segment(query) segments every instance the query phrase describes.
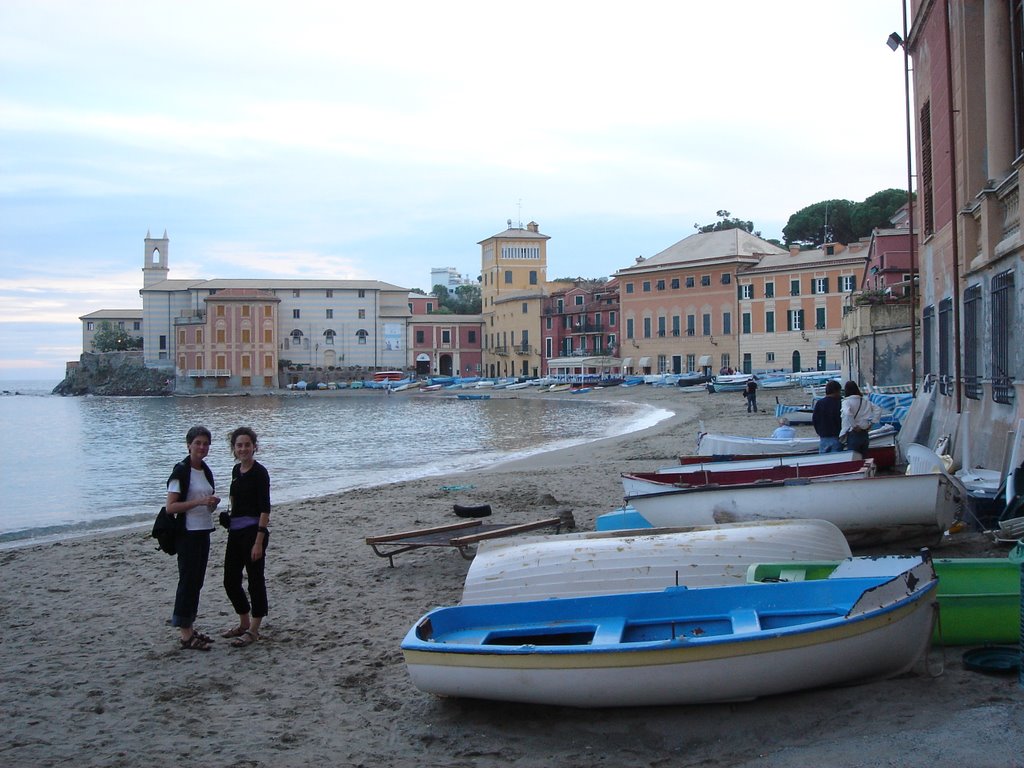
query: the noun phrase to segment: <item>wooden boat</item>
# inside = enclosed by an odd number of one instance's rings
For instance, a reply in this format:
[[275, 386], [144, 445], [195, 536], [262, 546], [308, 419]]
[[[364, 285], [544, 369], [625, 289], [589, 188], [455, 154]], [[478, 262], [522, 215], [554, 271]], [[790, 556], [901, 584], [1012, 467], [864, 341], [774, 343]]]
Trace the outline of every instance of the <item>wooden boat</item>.
[[[754, 437], [707, 433], [702, 433], [698, 438], [697, 454], [704, 456], [730, 454], [745, 454], [749, 455], [809, 453], [818, 451], [821, 440], [817, 437], [801, 437], [786, 439]], [[877, 445], [894, 445], [896, 430], [888, 425], [869, 432], [870, 442]]]
[[782, 466], [788, 466], [842, 463], [861, 459], [861, 454], [851, 451], [840, 451], [826, 454], [790, 454], [757, 456], [746, 458], [705, 457], [695, 456], [681, 457], [679, 463], [658, 468], [655, 472], [661, 474], [673, 474], [700, 470], [719, 471], [737, 469], [761, 469]]
[[380, 371], [373, 374], [373, 382], [396, 381], [400, 381], [406, 378], [406, 374], [400, 371]]
[[[945, 645], [963, 645], [1017, 643], [1020, 638], [1021, 618], [1020, 565], [1008, 558], [937, 558], [932, 562], [939, 581], [937, 595], [940, 611], [939, 620], [933, 634], [933, 643]], [[828, 578], [838, 566], [838, 562], [800, 563], [794, 562], [752, 564], [748, 569], [747, 582], [788, 581]]]
[[457, 399], [462, 400], [489, 400], [492, 396], [488, 394], [461, 393], [456, 395]]
[[689, 704], [746, 700], [778, 693], [893, 676], [909, 670], [927, 649], [933, 618], [932, 599], [938, 582], [928, 556], [857, 558], [825, 580], [691, 589], [672, 587], [664, 591], [520, 602], [443, 607], [426, 613], [407, 633], [401, 646], [413, 684], [422, 691], [439, 695], [578, 707], [609, 707]]
[[822, 560], [839, 560], [850, 556], [849, 544], [836, 526], [821, 520], [789, 520], [674, 529], [652, 529], [534, 536], [513, 541], [482, 542], [467, 572], [461, 603], [465, 605], [662, 590], [670, 586], [703, 587], [745, 583], [751, 565], [763, 560], [760, 553], [777, 553], [777, 561], [806, 559], [800, 553], [833, 553]]
[[553, 384], [548, 388], [547, 392], [560, 392], [567, 391], [571, 389], [571, 384], [567, 383], [559, 383], [557, 384]]
[[506, 387], [510, 390], [515, 390], [524, 389], [532, 385], [529, 381], [523, 381], [510, 384]]
[[[760, 459], [782, 459], [786, 463], [792, 460], [821, 458], [848, 455], [853, 452], [837, 452], [829, 454], [818, 454], [816, 445], [812, 451], [806, 451], [802, 453], [748, 453], [734, 452], [722, 454], [696, 455], [682, 455], [677, 459], [681, 466], [704, 465], [710, 462], [735, 461], [750, 461]], [[887, 438], [884, 444], [874, 444], [870, 445], [864, 457], [872, 459], [879, 470], [891, 469], [895, 466], [897, 454], [895, 442], [889, 442]], [[678, 471], [678, 467], [674, 467], [672, 471]]]
[[625, 498], [663, 492], [678, 488], [718, 485], [729, 485], [771, 482], [790, 479], [828, 476], [869, 477], [876, 473], [873, 461], [853, 460], [841, 463], [829, 463], [784, 465], [753, 469], [728, 467], [694, 470], [686, 468], [674, 473], [654, 472], [623, 473], [621, 477]]
[[437, 383], [439, 384], [431, 384], [420, 388], [420, 392], [433, 392], [442, 389], [443, 384]]
[[685, 526], [804, 517], [812, 510], [815, 517], [833, 522], [856, 545], [896, 540], [929, 534], [942, 534], [955, 519], [965, 495], [951, 477], [941, 474], [879, 475], [871, 477], [828, 476], [756, 483], [683, 488], [627, 498], [627, 502], [654, 527]]
[[813, 417], [813, 408], [808, 406], [794, 406], [777, 404], [775, 410], [775, 415], [777, 419], [786, 418], [790, 424], [811, 424]]

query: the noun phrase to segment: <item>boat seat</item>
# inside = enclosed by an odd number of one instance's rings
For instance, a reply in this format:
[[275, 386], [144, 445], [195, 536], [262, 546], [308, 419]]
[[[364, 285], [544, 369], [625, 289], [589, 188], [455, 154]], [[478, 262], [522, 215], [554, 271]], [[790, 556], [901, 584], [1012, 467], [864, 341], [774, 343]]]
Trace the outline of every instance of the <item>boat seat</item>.
[[754, 609], [737, 609], [730, 611], [729, 615], [732, 625], [734, 634], [739, 634], [757, 632], [761, 630], [761, 626], [758, 614]]
[[620, 617], [612, 617], [600, 621], [591, 641], [591, 645], [617, 644], [621, 642], [625, 627], [626, 622], [624, 618]]

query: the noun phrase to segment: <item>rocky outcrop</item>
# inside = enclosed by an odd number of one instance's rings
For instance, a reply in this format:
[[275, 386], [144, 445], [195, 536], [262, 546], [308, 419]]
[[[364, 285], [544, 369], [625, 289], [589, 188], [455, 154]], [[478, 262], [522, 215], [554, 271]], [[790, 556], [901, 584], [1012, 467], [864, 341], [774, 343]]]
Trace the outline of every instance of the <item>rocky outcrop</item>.
[[53, 390], [53, 394], [69, 395], [155, 396], [172, 394], [174, 389], [174, 377], [169, 371], [148, 368], [144, 366], [142, 352], [133, 351], [129, 352], [83, 353], [77, 365], [69, 365], [65, 379]]

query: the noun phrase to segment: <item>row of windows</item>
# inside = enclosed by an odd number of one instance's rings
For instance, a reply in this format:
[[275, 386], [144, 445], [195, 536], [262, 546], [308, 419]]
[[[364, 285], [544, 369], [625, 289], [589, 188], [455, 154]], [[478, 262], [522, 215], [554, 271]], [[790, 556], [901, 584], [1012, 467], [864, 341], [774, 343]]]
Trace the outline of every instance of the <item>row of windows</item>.
[[[450, 344], [452, 340], [452, 333], [450, 329], [441, 329], [441, 344]], [[425, 344], [425, 330], [416, 330], [415, 335], [415, 344], [420, 345]], [[467, 344], [475, 344], [477, 341], [477, 335], [475, 330], [467, 330]]]
[[[248, 304], [241, 305], [241, 316], [245, 318], [252, 316], [252, 312], [253, 306]], [[226, 304], [216, 304], [215, 317], [226, 317]], [[266, 304], [262, 305], [263, 317], [272, 317], [273, 313], [273, 305]]]
[[[251, 356], [247, 354], [240, 355], [240, 368], [245, 371], [251, 370]], [[216, 362], [215, 364], [217, 369], [223, 370], [227, 369], [227, 356], [220, 354], [215, 357]], [[263, 367], [267, 369], [273, 369], [275, 366], [273, 355], [267, 355], [263, 356]], [[204, 369], [204, 356], [200, 353], [194, 356], [195, 369]], [[178, 367], [184, 370], [187, 368], [187, 359], [185, 355], [178, 356]]]
[[[239, 342], [243, 344], [251, 344], [253, 339], [253, 334], [250, 328], [240, 329]], [[216, 329], [214, 333], [215, 343], [219, 344], [223, 344], [227, 343], [226, 329]], [[263, 344], [274, 344], [273, 329], [268, 328], [263, 330]], [[194, 332], [194, 343], [201, 346], [204, 342], [204, 328], [196, 328]], [[186, 331], [182, 328], [178, 333], [178, 342], [179, 346], [185, 346], [187, 342], [186, 337]], [[161, 336], [161, 341], [165, 338]]]
[[540, 248], [537, 246], [512, 246], [507, 245], [502, 246], [501, 253], [502, 258], [521, 259], [540, 259]]
[[[95, 331], [105, 323], [110, 321], [99, 321], [98, 326], [95, 321], [86, 321], [86, 331]], [[131, 321], [133, 331], [141, 331], [141, 321], [137, 320], [135, 321]], [[126, 330], [126, 321], [117, 321], [116, 326], [117, 330]]]
[[[671, 329], [666, 326], [668, 318], [660, 315], [657, 319], [657, 337], [664, 337], [669, 334], [677, 337], [683, 335], [680, 328], [680, 316], [671, 316]], [[804, 309], [786, 311], [787, 331], [801, 331], [806, 329]], [[713, 336], [711, 313], [701, 314], [701, 336]], [[732, 318], [730, 312], [723, 312], [721, 323], [721, 335], [732, 335]], [[772, 311], [765, 311], [765, 332], [773, 334], [776, 330], [776, 313]], [[696, 315], [686, 315], [685, 336], [696, 336]], [[826, 329], [826, 316], [824, 307], [816, 308], [815, 329]], [[742, 333], [751, 334], [751, 313], [745, 312], [742, 316]], [[643, 319], [643, 338], [652, 338], [652, 318], [647, 317]], [[635, 338], [635, 320], [627, 317], [625, 338]]]
[[[335, 319], [334, 309], [325, 309], [325, 319]], [[301, 319], [301, 309], [296, 308], [292, 310], [292, 319]], [[357, 309], [357, 319], [366, 319], [366, 309]]]
[[[326, 298], [334, 298], [334, 289], [325, 289], [324, 293]], [[302, 294], [302, 289], [293, 289], [292, 294], [293, 298], [300, 298]], [[366, 298], [366, 289], [357, 289], [357, 298]], [[312, 294], [313, 290], [306, 290], [307, 295]], [[276, 291], [272, 290], [270, 292], [276, 295]], [[211, 294], [217, 292], [211, 290]]]
[[[642, 292], [651, 292], [653, 286], [655, 291], [663, 291], [669, 288], [674, 290], [680, 288], [680, 278], [674, 278], [669, 281], [662, 279], [654, 281], [644, 281], [640, 284]], [[826, 294], [830, 292], [828, 277], [813, 277], [810, 283], [810, 291], [812, 295]], [[846, 293], [853, 291], [856, 285], [856, 275], [843, 275], [838, 278], [839, 292]], [[756, 298], [754, 284], [745, 283], [738, 286], [740, 299], [751, 299]], [[800, 278], [790, 279], [790, 296], [802, 296], [802, 282]], [[775, 284], [767, 281], [764, 285], [764, 298], [773, 298], [775, 294]], [[711, 286], [711, 275], [704, 275], [700, 277], [702, 287]], [[685, 287], [690, 288], [695, 287], [695, 277], [689, 275], [685, 280]], [[726, 285], [731, 283], [733, 277], [727, 273], [721, 275], [721, 284]], [[635, 291], [635, 283], [625, 283], [625, 292], [632, 295]]]

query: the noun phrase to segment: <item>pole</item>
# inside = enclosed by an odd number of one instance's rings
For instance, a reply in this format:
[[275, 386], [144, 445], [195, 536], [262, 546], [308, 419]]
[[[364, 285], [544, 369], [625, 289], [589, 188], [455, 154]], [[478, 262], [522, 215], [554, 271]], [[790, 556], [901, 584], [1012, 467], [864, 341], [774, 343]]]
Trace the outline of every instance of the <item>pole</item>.
[[914, 227], [913, 177], [912, 168], [913, 148], [911, 127], [910, 68], [908, 45], [908, 14], [906, 0], [903, 1], [903, 48], [905, 71], [904, 75], [907, 167], [907, 194], [909, 237], [911, 322], [910, 329], [911, 371], [911, 392], [916, 394], [917, 368], [917, 274], [915, 252], [916, 233]]
[[950, 197], [951, 211], [951, 250], [953, 277], [952, 296], [952, 304], [954, 316], [954, 368], [956, 408], [956, 414], [962, 413], [961, 358], [960, 306], [961, 302], [958, 236], [957, 179], [956, 171], [955, 132], [952, 72], [952, 55], [950, 21], [950, 1], [945, 0], [944, 26], [946, 50], [947, 105], [949, 140], [950, 177], [951, 189]]

